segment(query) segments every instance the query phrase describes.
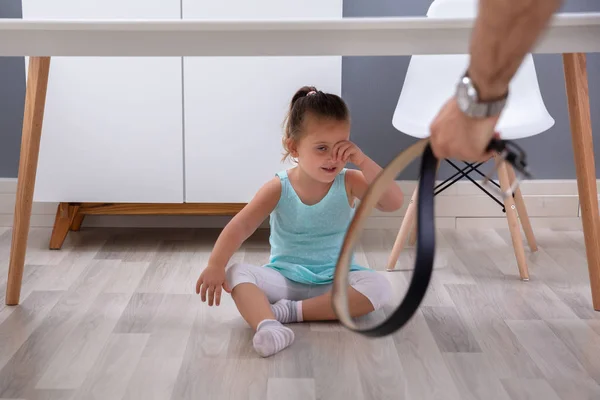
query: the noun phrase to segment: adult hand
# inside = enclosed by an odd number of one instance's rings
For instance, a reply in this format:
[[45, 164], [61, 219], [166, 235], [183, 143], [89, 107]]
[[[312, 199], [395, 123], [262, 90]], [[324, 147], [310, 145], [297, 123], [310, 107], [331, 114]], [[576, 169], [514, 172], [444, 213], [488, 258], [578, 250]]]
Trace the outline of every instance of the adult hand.
[[434, 119], [430, 128], [430, 141], [432, 150], [434, 154], [438, 159], [451, 158], [464, 161], [473, 162], [484, 161], [494, 156], [494, 152], [487, 152], [486, 149], [492, 137], [498, 136], [494, 130], [500, 116], [485, 118], [472, 118], [464, 114], [459, 108], [455, 97], [453, 95], [442, 107], [440, 111]]

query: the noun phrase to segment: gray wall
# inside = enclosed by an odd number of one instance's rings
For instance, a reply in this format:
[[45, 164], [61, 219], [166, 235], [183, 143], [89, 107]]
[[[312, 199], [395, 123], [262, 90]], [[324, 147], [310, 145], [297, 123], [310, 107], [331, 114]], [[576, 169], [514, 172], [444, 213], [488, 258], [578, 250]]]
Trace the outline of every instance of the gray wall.
[[[382, 165], [386, 164], [402, 149], [415, 140], [395, 130], [391, 124], [393, 114], [410, 57], [345, 57], [343, 61], [343, 95], [351, 108], [353, 121], [353, 139], [365, 152]], [[561, 59], [560, 55], [535, 55], [535, 59], [542, 95], [549, 111], [556, 121], [555, 127], [542, 135], [519, 141], [527, 152], [536, 179], [572, 179], [575, 175]], [[0, 58], [0, 177], [17, 177], [25, 84], [23, 58]], [[424, 16], [431, 0], [344, 0], [344, 17]], [[589, 54], [588, 59], [588, 71], [590, 82], [591, 110], [596, 153], [600, 155], [600, 54]], [[561, 11], [568, 12], [589, 11], [600, 11], [600, 2], [596, 0], [567, 0]], [[21, 0], [0, 0], [0, 18], [21, 18]], [[418, 165], [414, 164], [400, 175], [399, 179], [416, 179]], [[444, 164], [440, 171], [440, 178], [448, 177], [455, 170]], [[596, 163], [597, 173], [600, 177], [600, 158]]]
[[[24, 61], [23, 57], [0, 57], [0, 177], [17, 177], [19, 154], [25, 92], [25, 82]], [[0, 0], [0, 18], [22, 18], [21, 0]]]

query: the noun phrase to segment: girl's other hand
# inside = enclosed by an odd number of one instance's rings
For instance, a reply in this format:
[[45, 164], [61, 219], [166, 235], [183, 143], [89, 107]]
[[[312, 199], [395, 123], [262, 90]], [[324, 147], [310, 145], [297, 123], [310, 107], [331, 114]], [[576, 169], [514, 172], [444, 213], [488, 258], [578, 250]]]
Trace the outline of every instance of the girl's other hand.
[[208, 294], [208, 305], [211, 306], [214, 304], [218, 307], [220, 304], [222, 289], [224, 289], [229, 294], [231, 291], [226, 281], [226, 275], [225, 268], [218, 266], [208, 265], [201, 274], [196, 285], [196, 293], [201, 295], [202, 302], [206, 302]]

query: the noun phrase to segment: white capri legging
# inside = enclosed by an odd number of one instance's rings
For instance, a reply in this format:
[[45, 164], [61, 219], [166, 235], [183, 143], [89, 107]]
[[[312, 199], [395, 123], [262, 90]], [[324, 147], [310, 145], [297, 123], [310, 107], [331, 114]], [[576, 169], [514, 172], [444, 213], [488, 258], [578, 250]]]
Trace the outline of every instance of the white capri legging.
[[[229, 267], [226, 273], [227, 281], [231, 289], [242, 283], [253, 283], [264, 292], [271, 304], [283, 299], [296, 301], [316, 297], [331, 290], [332, 285], [312, 285], [299, 283], [289, 280], [276, 270], [266, 267], [241, 263], [237, 263]], [[369, 299], [376, 311], [389, 301], [392, 295], [391, 285], [387, 279], [375, 271], [351, 271], [348, 278], [350, 286]]]

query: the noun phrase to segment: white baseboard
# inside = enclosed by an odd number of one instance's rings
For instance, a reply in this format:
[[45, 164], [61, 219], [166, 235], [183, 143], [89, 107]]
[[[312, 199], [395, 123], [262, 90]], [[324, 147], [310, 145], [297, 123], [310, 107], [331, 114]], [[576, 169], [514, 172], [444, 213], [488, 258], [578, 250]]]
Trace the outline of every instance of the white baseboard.
[[[537, 180], [523, 182], [521, 188], [531, 222], [534, 228], [581, 229], [580, 206], [578, 197], [576, 180]], [[435, 201], [436, 213], [436, 226], [442, 228], [469, 229], [487, 227], [508, 227], [507, 222], [500, 206], [478, 188], [468, 181], [460, 181], [437, 196]], [[229, 221], [231, 217], [197, 216], [87, 216], [84, 222], [84, 227], [196, 227], [221, 228]], [[416, 186], [417, 181], [398, 181], [405, 194], [405, 203], [401, 210], [391, 213], [373, 212], [365, 228], [380, 228], [399, 229], [409, 201]], [[16, 187], [16, 179], [0, 178], [0, 227], [12, 227]], [[34, 203], [32, 212], [31, 227], [53, 227], [57, 203]]]

